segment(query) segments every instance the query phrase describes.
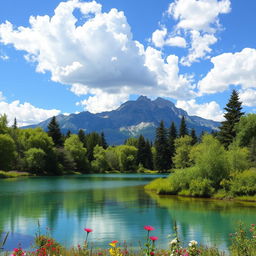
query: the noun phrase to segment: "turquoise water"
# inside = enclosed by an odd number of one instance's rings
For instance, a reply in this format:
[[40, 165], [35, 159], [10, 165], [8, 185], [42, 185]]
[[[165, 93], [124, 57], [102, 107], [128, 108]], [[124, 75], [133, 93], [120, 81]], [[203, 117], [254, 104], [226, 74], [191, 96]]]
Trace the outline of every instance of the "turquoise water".
[[225, 249], [229, 243], [229, 233], [233, 232], [238, 223], [242, 221], [249, 225], [256, 222], [256, 204], [251, 204], [184, 198], [168, 196], [159, 196], [145, 192], [143, 186], [153, 179], [160, 176], [139, 174], [113, 174], [101, 175], [93, 175], [54, 177], [43, 177], [0, 180], [0, 230], [11, 233], [6, 245], [6, 249], [11, 249], [19, 244], [24, 248], [30, 248], [34, 235], [37, 231], [37, 225], [39, 221], [42, 234], [48, 232], [56, 239], [66, 246], [82, 244], [85, 238], [84, 228], [94, 229], [89, 238], [94, 247], [107, 247], [109, 242], [113, 240], [125, 241], [139, 247], [139, 242], [144, 240], [147, 232], [143, 229], [143, 225], [150, 225], [156, 228], [151, 234], [159, 237], [158, 245], [166, 248], [168, 244], [168, 234], [172, 233], [173, 223], [176, 219], [180, 235], [185, 241], [195, 239], [205, 244], [212, 245]]

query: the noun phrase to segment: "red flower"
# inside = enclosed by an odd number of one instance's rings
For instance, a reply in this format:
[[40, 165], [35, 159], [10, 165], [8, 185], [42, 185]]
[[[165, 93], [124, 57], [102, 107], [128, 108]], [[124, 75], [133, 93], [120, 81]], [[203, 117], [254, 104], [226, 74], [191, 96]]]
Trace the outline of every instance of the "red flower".
[[156, 230], [151, 226], [147, 226], [149, 225], [145, 226], [144, 225], [144, 229], [148, 231], [151, 231]]
[[152, 251], [151, 253], [150, 251], [150, 255], [154, 255], [156, 254]]
[[89, 228], [84, 228], [84, 230], [88, 233], [92, 232], [93, 230]]
[[110, 243], [114, 243], [114, 244], [119, 242], [116, 240], [115, 240]]
[[251, 224], [252, 227], [255, 227], [255, 224]]
[[154, 236], [152, 236], [149, 238], [153, 241], [159, 240], [158, 239], [158, 237]]

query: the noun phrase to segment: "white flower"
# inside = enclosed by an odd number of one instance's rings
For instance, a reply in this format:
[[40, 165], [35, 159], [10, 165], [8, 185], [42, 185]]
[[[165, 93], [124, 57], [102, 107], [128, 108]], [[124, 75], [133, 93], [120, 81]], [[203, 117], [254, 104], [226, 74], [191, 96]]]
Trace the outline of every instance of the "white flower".
[[194, 246], [195, 246], [199, 243], [197, 241], [193, 240], [191, 240], [189, 244], [189, 247]]
[[175, 239], [174, 239], [169, 243], [172, 245], [177, 243], [178, 241], [176, 237]]

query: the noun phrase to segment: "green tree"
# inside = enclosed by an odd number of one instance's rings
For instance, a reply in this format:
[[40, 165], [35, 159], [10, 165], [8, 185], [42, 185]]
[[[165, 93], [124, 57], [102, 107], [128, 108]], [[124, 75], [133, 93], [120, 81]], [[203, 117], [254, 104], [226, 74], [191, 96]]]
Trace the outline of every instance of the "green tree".
[[132, 137], [127, 139], [126, 139], [124, 143], [124, 145], [133, 146], [137, 148], [138, 148], [138, 138], [134, 138]]
[[196, 133], [194, 127], [191, 131], [191, 135], [190, 135], [192, 139], [191, 144], [192, 146], [196, 144], [198, 141], [198, 139], [196, 135]]
[[136, 164], [139, 166], [140, 163], [144, 168], [145, 166], [147, 156], [146, 154], [147, 152], [145, 151], [146, 147], [146, 143], [145, 138], [141, 135], [140, 134], [138, 141], [138, 149], [136, 159]]
[[98, 133], [94, 132], [91, 133], [86, 135], [86, 137], [85, 142], [86, 140], [87, 155], [89, 162], [93, 161], [94, 159], [94, 153], [93, 155], [94, 147], [97, 145], [101, 145], [101, 137]]
[[12, 165], [15, 160], [16, 155], [15, 144], [13, 140], [10, 135], [6, 134], [0, 134], [0, 170], [10, 170], [12, 167]]
[[84, 147], [86, 147], [86, 137], [85, 133], [83, 129], [79, 129], [78, 134], [78, 136], [80, 140], [83, 144]]
[[242, 106], [242, 102], [239, 101], [239, 96], [237, 91], [233, 90], [230, 98], [229, 101], [224, 109], [226, 110], [225, 115], [224, 113], [225, 121], [221, 122], [220, 130], [218, 135], [219, 139], [226, 149], [232, 142], [236, 135], [236, 131], [235, 126], [240, 120], [241, 116], [245, 113], [241, 112], [242, 109], [241, 104]]
[[7, 115], [5, 114], [1, 115], [0, 116], [0, 134], [6, 134], [8, 131], [8, 124]]
[[191, 145], [192, 139], [190, 136], [186, 135], [185, 136], [178, 138], [175, 140], [175, 144], [176, 152], [173, 158], [173, 163], [174, 163], [176, 168], [185, 168], [191, 166], [190, 153], [192, 147]]
[[256, 167], [256, 137], [253, 137], [251, 140], [249, 147], [249, 159], [251, 163], [252, 167]]
[[100, 136], [101, 137], [100, 140], [100, 146], [104, 147], [103, 148], [103, 149], [107, 149], [108, 145], [106, 141], [104, 132], [102, 132]]
[[73, 134], [65, 141], [64, 145], [64, 149], [69, 152], [72, 156], [76, 165], [76, 167], [78, 171], [82, 171], [84, 172], [88, 170], [88, 163], [86, 155], [87, 151], [86, 148], [83, 147], [83, 143], [80, 140], [78, 136], [79, 135]]
[[154, 169], [153, 160], [153, 155], [151, 149], [151, 145], [148, 139], [146, 142], [145, 148], [145, 152], [147, 153], [145, 153], [147, 157], [145, 163], [145, 168], [150, 169], [148, 170], [152, 170]]
[[169, 147], [168, 143], [166, 130], [164, 126], [164, 122], [162, 121], [161, 121], [159, 126], [156, 130], [155, 145], [156, 152], [155, 161], [156, 166], [155, 166], [157, 170], [161, 171], [170, 169], [171, 165], [171, 161], [169, 151]]
[[173, 167], [173, 162], [172, 160], [175, 154], [175, 140], [177, 137], [177, 130], [174, 122], [172, 122], [170, 127], [169, 129], [168, 136], [169, 152], [169, 156], [171, 160], [170, 163], [171, 163], [171, 167]]
[[60, 130], [59, 125], [57, 121], [55, 116], [53, 116], [47, 127], [48, 129], [48, 134], [53, 140], [54, 144], [56, 147], [60, 147], [63, 146], [63, 140], [62, 135]]
[[182, 117], [179, 130], [179, 137], [185, 137], [183, 136], [188, 135], [187, 125], [186, 124], [185, 118], [183, 115]]
[[107, 161], [106, 156], [106, 152], [104, 148], [102, 146], [96, 145], [94, 148], [94, 159], [96, 159], [92, 161], [92, 167], [95, 172], [99, 172], [101, 173], [109, 170], [110, 168]]
[[117, 153], [119, 161], [119, 170], [122, 172], [126, 172], [135, 171], [136, 169], [136, 162], [137, 148], [133, 147], [134, 146], [121, 145], [116, 147], [115, 148], [115, 149]]
[[42, 149], [38, 148], [31, 148], [25, 152], [25, 158], [26, 168], [27, 170], [37, 174], [43, 174], [45, 173], [46, 163], [46, 154]]

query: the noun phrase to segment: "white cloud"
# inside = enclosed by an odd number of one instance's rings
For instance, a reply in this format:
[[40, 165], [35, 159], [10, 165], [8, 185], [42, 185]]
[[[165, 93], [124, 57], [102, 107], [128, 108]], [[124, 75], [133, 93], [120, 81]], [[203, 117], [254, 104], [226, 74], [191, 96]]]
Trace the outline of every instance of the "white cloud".
[[185, 101], [177, 101], [176, 107], [181, 108], [188, 112], [189, 115], [194, 115], [202, 117], [206, 119], [208, 119], [218, 121], [222, 121], [224, 120], [223, 116], [223, 112], [220, 107], [219, 104], [214, 101], [208, 102], [210, 103], [197, 104], [194, 98], [193, 100]]
[[191, 49], [190, 47], [188, 56], [184, 57], [181, 59], [181, 63], [186, 66], [190, 66], [192, 64], [190, 63], [196, 62], [200, 59], [204, 57], [213, 50], [209, 47], [209, 46], [217, 42], [217, 38], [213, 35], [209, 34], [205, 34], [202, 36], [201, 37], [200, 32], [199, 32], [195, 30], [191, 31]]
[[14, 119], [15, 118], [16, 118], [19, 126], [23, 126], [28, 125], [35, 124], [45, 120], [53, 116], [60, 114], [60, 111], [55, 109], [48, 110], [36, 107], [27, 102], [23, 103], [23, 104], [19, 101], [17, 100], [10, 103], [5, 102], [3, 96], [1, 92], [0, 93], [0, 114], [6, 114], [8, 118], [9, 123], [12, 124]]
[[188, 56], [182, 59], [181, 63], [185, 65], [190, 66], [194, 62], [208, 55], [211, 51], [210, 45], [211, 45], [217, 42], [217, 38], [215, 36], [216, 31], [221, 27], [219, 20], [219, 15], [229, 13], [231, 9], [231, 5], [230, 0], [220, 0], [222, 1], [214, 0], [175, 0], [175, 2], [171, 3], [167, 12], [172, 17], [177, 20], [176, 31], [179, 34], [184, 33], [185, 36], [190, 37], [191, 42]]
[[121, 103], [125, 102], [129, 99], [129, 95], [125, 94], [111, 94], [102, 92], [98, 92], [97, 94], [93, 96], [89, 96], [89, 98], [85, 100], [81, 101], [76, 104], [83, 106], [84, 106], [85, 109], [92, 113], [97, 113], [105, 111], [110, 111], [115, 109], [119, 107]]
[[169, 46], [173, 46], [185, 48], [187, 44], [185, 39], [183, 37], [177, 36], [173, 36], [175, 37], [170, 37], [166, 40], [165, 44]]
[[211, 61], [214, 66], [209, 72], [199, 83], [199, 89], [201, 94], [206, 93], [212, 93], [221, 92], [229, 88], [230, 85], [240, 85], [243, 89], [252, 88], [256, 88], [256, 49], [246, 48], [240, 52], [232, 53], [225, 53], [212, 58]]
[[[178, 74], [179, 70], [177, 58], [171, 56], [164, 59], [160, 53], [156, 52], [157, 57], [157, 61], [160, 67], [152, 67], [154, 61], [156, 61], [155, 54], [151, 55], [153, 51], [151, 47], [145, 49], [143, 45], [137, 41], [133, 40], [131, 29], [123, 12], [112, 9], [107, 13], [101, 12], [101, 5], [95, 2], [81, 2], [78, 0], [72, 0], [65, 2], [61, 2], [56, 9], [52, 17], [46, 16], [29, 17], [30, 26], [16, 28], [8, 21], [0, 25], [0, 41], [4, 44], [11, 44], [18, 50], [22, 50], [26, 52], [26, 60], [37, 64], [36, 70], [43, 73], [49, 71], [51, 74], [51, 80], [64, 84], [71, 85], [71, 91], [77, 95], [81, 95], [89, 93], [98, 96], [92, 92], [95, 90], [100, 90], [109, 94], [122, 94], [125, 86], [130, 93], [142, 93], [146, 92], [150, 95], [171, 93], [173, 98], [183, 98], [191, 96], [191, 81], [184, 76]], [[169, 44], [182, 44], [182, 39], [177, 37], [169, 40]], [[78, 19], [74, 15], [74, 9], [81, 11], [83, 17], [77, 24]], [[173, 71], [171, 75], [168, 74], [169, 70]], [[186, 94], [181, 94], [182, 89]]]
[[255, 107], [256, 105], [256, 90], [250, 89], [246, 89], [248, 90], [240, 91], [239, 95], [240, 99], [241, 100], [243, 105], [246, 106], [251, 107]]
[[9, 60], [9, 56], [5, 55], [0, 55], [0, 59], [2, 59], [4, 61]]
[[5, 99], [5, 98], [2, 92], [0, 90], [0, 101], [6, 100]]

